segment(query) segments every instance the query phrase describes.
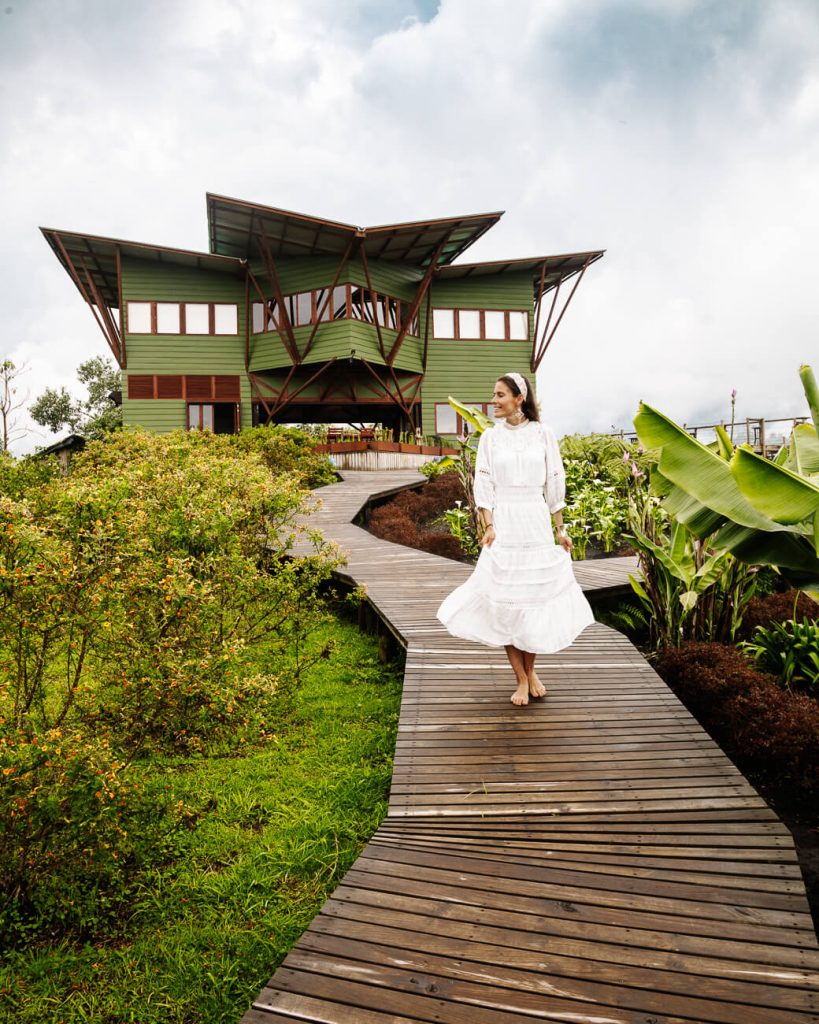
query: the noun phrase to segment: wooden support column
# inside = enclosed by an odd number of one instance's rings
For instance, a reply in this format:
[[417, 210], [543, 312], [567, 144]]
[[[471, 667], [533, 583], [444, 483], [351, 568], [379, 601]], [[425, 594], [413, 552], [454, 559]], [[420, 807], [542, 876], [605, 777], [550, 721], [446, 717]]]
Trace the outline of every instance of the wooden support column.
[[378, 339], [380, 353], [385, 364], [387, 364], [387, 357], [385, 349], [382, 331], [374, 301], [376, 293], [373, 287], [366, 255], [364, 240], [364, 232], [359, 233], [360, 242], [358, 251], [361, 258], [363, 269], [373, 311], [374, 323]]
[[262, 253], [279, 310], [277, 329], [293, 363], [297, 364], [301, 361], [296, 341], [284, 301], [284, 297], [281, 289], [275, 262], [267, 242], [267, 238], [263, 228], [260, 229], [259, 247]]
[[571, 291], [565, 302], [551, 331], [547, 336], [549, 326], [557, 295], [553, 301], [552, 307], [542, 338], [535, 355], [533, 372], [537, 370], [547, 349], [552, 340], [573, 297], [588, 267], [594, 258], [589, 255], [578, 274]]
[[99, 314], [98, 321], [102, 323], [104, 333], [119, 365], [122, 366], [121, 341], [118, 328], [114, 322], [107, 304], [99, 291], [91, 273], [83, 259], [83, 272], [93, 299], [92, 311], [95, 310]]
[[452, 232], [450, 231], [437, 247], [416, 292], [415, 297], [406, 318], [406, 323], [403, 323], [387, 359], [387, 363], [391, 367], [410, 328], [413, 321], [417, 315], [422, 301], [429, 288], [434, 273], [437, 267], [442, 252]]
[[92, 299], [87, 287], [83, 282], [78, 271], [61, 240], [56, 233], [52, 235], [57, 245], [74, 282], [90, 309], [118, 364], [122, 369], [122, 353], [115, 339], [116, 336], [109, 333], [101, 316], [101, 312]]
[[119, 328], [121, 351], [121, 358], [120, 365], [122, 369], [127, 369], [127, 350], [125, 340], [125, 310], [123, 298], [121, 251], [118, 245], [115, 251], [117, 285], [119, 308]]
[[351, 239], [343, 255], [337, 271], [321, 309], [317, 309], [315, 322], [304, 351], [301, 357], [301, 362], [308, 355], [313, 345], [315, 337], [325, 311], [328, 305], [332, 300], [333, 293], [338, 284], [342, 272], [351, 254], [355, 239]]

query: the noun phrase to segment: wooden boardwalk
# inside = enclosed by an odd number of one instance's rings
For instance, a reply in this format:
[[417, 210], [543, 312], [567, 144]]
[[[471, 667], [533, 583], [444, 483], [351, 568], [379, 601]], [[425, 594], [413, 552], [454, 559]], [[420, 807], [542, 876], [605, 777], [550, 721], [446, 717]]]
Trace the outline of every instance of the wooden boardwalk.
[[[548, 696], [520, 710], [508, 703], [513, 682], [504, 652], [451, 638], [433, 616], [440, 600], [470, 573], [470, 567], [376, 539], [350, 522], [370, 494], [417, 479], [415, 472], [359, 473], [319, 492], [325, 504], [310, 520], [349, 553], [345, 575], [366, 586], [370, 600], [408, 648], [388, 818], [242, 1020], [244, 1024], [319, 1022], [323, 1024], [510, 1024], [524, 1020], [579, 1024], [805, 1024], [819, 1021], [819, 950], [790, 833], [624, 636], [598, 624], [589, 628], [570, 649], [537, 660]], [[576, 566], [584, 589], [609, 588], [635, 566], [627, 558]]]

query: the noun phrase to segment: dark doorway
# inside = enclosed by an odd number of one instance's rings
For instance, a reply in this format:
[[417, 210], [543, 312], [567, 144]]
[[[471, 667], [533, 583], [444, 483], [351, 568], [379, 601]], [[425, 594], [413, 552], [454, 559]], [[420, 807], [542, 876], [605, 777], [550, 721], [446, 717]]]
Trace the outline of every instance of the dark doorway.
[[238, 404], [234, 403], [188, 403], [188, 430], [210, 430], [218, 434], [238, 434], [239, 424]]

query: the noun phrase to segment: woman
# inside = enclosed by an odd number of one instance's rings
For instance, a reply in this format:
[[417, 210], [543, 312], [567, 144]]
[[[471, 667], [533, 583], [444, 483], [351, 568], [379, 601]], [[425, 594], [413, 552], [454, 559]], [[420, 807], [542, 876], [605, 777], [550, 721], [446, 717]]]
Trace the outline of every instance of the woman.
[[[580, 632], [594, 621], [591, 609], [574, 578], [570, 555], [572, 544], [563, 524], [565, 477], [557, 441], [551, 429], [539, 421], [539, 413], [526, 377], [510, 372], [497, 380], [492, 400], [497, 424], [483, 433], [479, 441], [475, 467], [474, 495], [483, 529], [480, 555], [471, 577], [446, 597], [436, 615], [452, 635], [492, 646], [504, 646], [517, 682], [511, 702], [520, 707], [547, 693], [534, 668], [536, 653], [552, 653], [571, 644]], [[555, 543], [551, 519], [556, 525], [559, 546]]]

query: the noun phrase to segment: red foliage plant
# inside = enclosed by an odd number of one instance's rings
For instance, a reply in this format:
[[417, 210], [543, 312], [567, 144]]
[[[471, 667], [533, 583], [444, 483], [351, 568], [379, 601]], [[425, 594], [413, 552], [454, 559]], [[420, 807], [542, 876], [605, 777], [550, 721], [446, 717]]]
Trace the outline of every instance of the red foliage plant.
[[676, 648], [668, 648], [660, 654], [656, 666], [659, 673], [685, 704], [743, 770], [758, 772], [783, 799], [812, 799], [819, 794], [819, 702], [807, 695], [783, 689], [774, 677], [754, 670], [743, 655], [733, 647], [715, 643], [692, 643]]
[[370, 516], [369, 529], [375, 535], [383, 539], [458, 560], [464, 558], [464, 553], [457, 539], [446, 533], [435, 533], [425, 529], [431, 521], [441, 516], [447, 509], [455, 507], [457, 501], [467, 501], [457, 473], [446, 472], [428, 482], [418, 491], [405, 490], [400, 493], [388, 503], [374, 510]]
[[794, 608], [796, 600], [796, 617], [800, 620], [806, 618], [819, 619], [819, 604], [804, 593], [799, 593], [797, 602], [797, 592], [793, 587], [781, 593], [774, 593], [753, 598], [749, 603], [742, 622], [741, 635], [746, 639], [751, 637], [757, 624], [767, 628], [774, 622], [784, 622], [794, 618]]

